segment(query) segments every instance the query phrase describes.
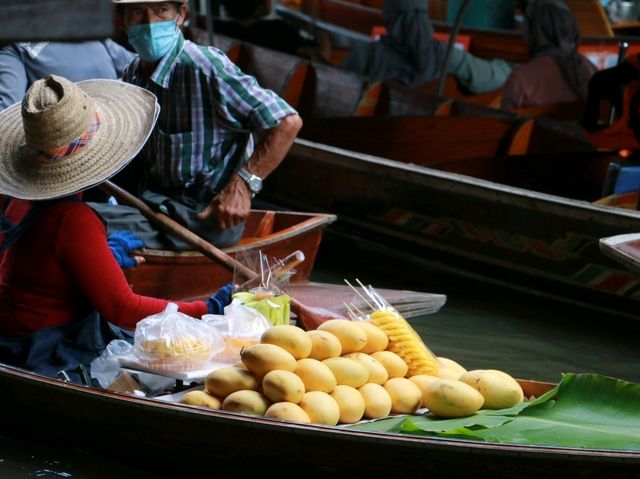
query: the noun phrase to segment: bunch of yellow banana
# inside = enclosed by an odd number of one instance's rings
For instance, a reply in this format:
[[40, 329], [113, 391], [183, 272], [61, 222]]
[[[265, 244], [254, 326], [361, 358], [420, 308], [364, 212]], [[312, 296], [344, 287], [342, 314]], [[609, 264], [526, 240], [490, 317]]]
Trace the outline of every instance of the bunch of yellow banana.
[[385, 332], [389, 339], [389, 343], [387, 350], [394, 352], [404, 359], [409, 368], [407, 375], [408, 377], [420, 374], [436, 375], [439, 369], [439, 365], [435, 356], [426, 346], [416, 332], [402, 316], [393, 311], [378, 310], [370, 315], [370, 321]]

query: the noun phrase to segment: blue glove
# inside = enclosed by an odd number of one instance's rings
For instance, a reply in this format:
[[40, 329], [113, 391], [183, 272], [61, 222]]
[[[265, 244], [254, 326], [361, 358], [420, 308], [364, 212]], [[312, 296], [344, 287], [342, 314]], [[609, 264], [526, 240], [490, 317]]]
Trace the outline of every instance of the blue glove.
[[224, 314], [224, 307], [231, 303], [232, 298], [231, 297], [233, 290], [233, 283], [229, 283], [220, 289], [206, 301], [208, 308], [208, 314]]
[[113, 255], [121, 268], [125, 269], [137, 266], [137, 262], [128, 254], [135, 249], [139, 249], [144, 247], [144, 242], [130, 231], [126, 230], [122, 230], [118, 231], [114, 231], [108, 236], [107, 241]]

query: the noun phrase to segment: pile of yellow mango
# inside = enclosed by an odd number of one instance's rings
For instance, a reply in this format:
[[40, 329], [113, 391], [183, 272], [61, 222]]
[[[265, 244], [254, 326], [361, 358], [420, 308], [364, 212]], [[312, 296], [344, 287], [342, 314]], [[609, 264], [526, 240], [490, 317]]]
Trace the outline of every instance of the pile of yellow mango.
[[317, 330], [307, 331], [292, 325], [276, 325], [264, 331], [258, 343], [242, 348], [239, 363], [211, 371], [204, 380], [204, 388], [189, 391], [179, 400], [184, 404], [301, 422], [327, 425], [350, 424], [365, 419], [377, 419], [396, 413], [413, 414], [421, 408], [427, 408], [431, 414], [441, 417], [458, 417], [471, 415], [481, 408], [496, 409], [513, 406], [523, 401], [523, 392], [518, 383], [509, 374], [495, 370], [468, 371], [451, 359], [434, 356], [403, 317], [392, 311], [376, 311], [366, 320], [356, 321], [333, 319], [325, 322]]

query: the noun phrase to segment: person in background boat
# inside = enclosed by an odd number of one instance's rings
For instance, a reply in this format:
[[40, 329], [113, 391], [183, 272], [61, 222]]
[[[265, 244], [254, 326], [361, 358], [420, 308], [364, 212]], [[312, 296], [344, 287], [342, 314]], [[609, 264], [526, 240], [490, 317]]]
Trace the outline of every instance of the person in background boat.
[[546, 104], [577, 102], [586, 100], [589, 80], [597, 70], [596, 66], [577, 51], [580, 41], [580, 31], [573, 13], [563, 0], [533, 0], [528, 2], [524, 12], [523, 33], [528, 48], [530, 60], [526, 63], [516, 67], [507, 80], [502, 93], [501, 108], [507, 110]]
[[270, 18], [272, 7], [272, 0], [220, 0], [228, 19], [214, 20], [214, 32], [267, 48], [325, 63], [330, 63], [331, 57], [331, 49], [328, 36], [324, 34], [320, 35], [317, 40], [303, 36], [297, 28], [280, 18]]
[[[198, 45], [185, 39], [180, 28], [188, 14], [187, 0], [172, 2], [152, 0], [112, 0], [116, 10], [116, 25], [126, 31], [129, 42], [138, 54], [123, 74], [124, 81], [143, 87], [157, 95], [161, 108], [159, 119], [144, 149], [133, 164], [142, 169], [138, 177], [142, 178], [141, 185], [120, 185], [139, 195], [153, 208], [166, 213], [199, 236], [219, 247], [237, 243], [242, 235], [253, 197], [262, 187], [262, 182], [283, 160], [302, 125], [302, 120], [296, 111], [272, 91], [261, 87], [253, 77], [244, 73], [221, 51], [214, 47]], [[148, 236], [149, 222], [137, 210], [131, 209], [123, 216], [123, 206], [111, 208], [103, 204], [99, 211], [107, 221], [108, 230], [130, 230], [144, 241], [147, 248], [192, 249], [178, 238], [167, 235], [158, 242], [157, 228], [150, 227], [155, 237]]]
[[[134, 294], [108, 245], [103, 220], [79, 197], [81, 192], [108, 179], [124, 167], [142, 147], [149, 136], [156, 121], [159, 109], [155, 96], [145, 89], [115, 80], [88, 80], [77, 84], [59, 76], [49, 76], [33, 83], [22, 102], [0, 112], [0, 195], [32, 201], [33, 206], [20, 223], [13, 223], [0, 216], [0, 231], [4, 236], [0, 246], [0, 362], [55, 377], [59, 371], [67, 371], [71, 377], [78, 364], [87, 365], [98, 356], [112, 339], [132, 340], [136, 323], [147, 316], [163, 312], [169, 301]], [[209, 313], [222, 314], [224, 306], [230, 302], [231, 287], [230, 283], [206, 301], [176, 302], [182, 312], [196, 318]]]
[[[412, 87], [419, 87], [439, 78], [446, 58], [447, 44], [434, 38], [434, 29], [428, 17], [428, 9], [426, 0], [386, 0], [383, 7], [383, 15], [387, 34], [376, 41], [355, 46], [339, 66], [343, 69], [367, 76], [370, 81], [396, 80]], [[462, 87], [474, 94], [494, 91], [502, 87], [511, 71], [511, 65], [500, 59], [484, 60], [454, 47], [446, 66], [447, 73], [456, 77]]]
[[84, 80], [101, 78], [110, 79], [120, 78], [125, 68], [132, 59], [134, 54], [110, 39], [100, 41], [16, 43], [0, 48], [0, 111], [22, 100], [32, 82], [51, 74], [62, 76], [76, 82]]

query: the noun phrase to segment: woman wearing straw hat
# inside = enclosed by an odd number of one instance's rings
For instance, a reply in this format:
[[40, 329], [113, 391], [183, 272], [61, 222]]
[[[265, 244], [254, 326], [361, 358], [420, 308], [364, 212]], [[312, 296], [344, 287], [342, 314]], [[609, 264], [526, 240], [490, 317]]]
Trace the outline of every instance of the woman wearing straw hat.
[[[5, 236], [0, 245], [0, 361], [52, 376], [62, 370], [68, 371], [97, 357], [112, 338], [128, 339], [138, 320], [164, 310], [168, 301], [133, 294], [109, 247], [103, 221], [80, 197], [79, 193], [108, 179], [122, 169], [141, 149], [155, 124], [159, 110], [155, 96], [144, 89], [115, 80], [90, 80], [75, 84], [62, 77], [50, 76], [33, 83], [21, 104], [16, 104], [0, 113], [0, 195], [32, 201], [32, 207], [19, 224], [12, 224], [1, 216], [0, 231]], [[195, 318], [210, 312], [219, 313], [230, 301], [230, 284], [207, 301], [177, 302], [181, 311]]]
[[[261, 87], [254, 77], [244, 73], [220, 50], [211, 46], [198, 45], [185, 39], [180, 29], [188, 13], [187, 0], [172, 2], [153, 0], [112, 0], [116, 7], [116, 24], [127, 33], [129, 42], [138, 54], [124, 72], [123, 80], [144, 87], [156, 95], [162, 108], [157, 124], [140, 156], [145, 183], [138, 192], [148, 204], [168, 214], [194, 232], [217, 246], [227, 246], [235, 243], [241, 238], [245, 221], [250, 211], [252, 197], [260, 191], [263, 181], [283, 160], [302, 125], [302, 120], [294, 109], [272, 91]], [[137, 228], [139, 224], [147, 225], [146, 220], [138, 213], [124, 223], [121, 210], [110, 213], [102, 208], [109, 229], [131, 229], [151, 248], [191, 249], [177, 238], [168, 238], [169, 244], [158, 244]]]

